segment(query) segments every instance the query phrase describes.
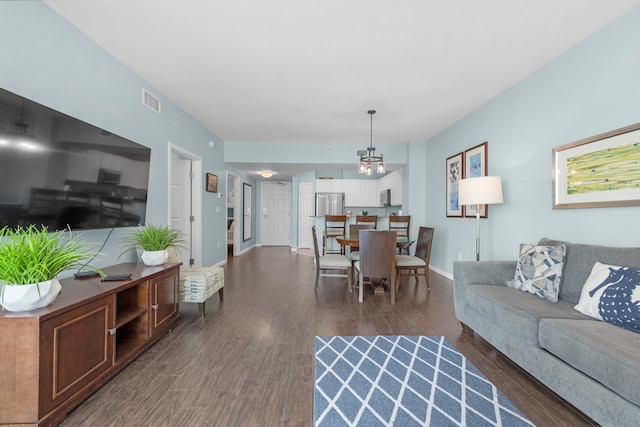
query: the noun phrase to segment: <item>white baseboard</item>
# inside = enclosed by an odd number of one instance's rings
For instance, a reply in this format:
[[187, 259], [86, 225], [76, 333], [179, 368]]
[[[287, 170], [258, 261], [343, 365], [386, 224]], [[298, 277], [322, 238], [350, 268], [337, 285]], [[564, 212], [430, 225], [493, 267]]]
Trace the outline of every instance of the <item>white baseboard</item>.
[[453, 276], [452, 274], [438, 268], [434, 267], [430, 265], [429, 268], [431, 270], [451, 280], [453, 280]]

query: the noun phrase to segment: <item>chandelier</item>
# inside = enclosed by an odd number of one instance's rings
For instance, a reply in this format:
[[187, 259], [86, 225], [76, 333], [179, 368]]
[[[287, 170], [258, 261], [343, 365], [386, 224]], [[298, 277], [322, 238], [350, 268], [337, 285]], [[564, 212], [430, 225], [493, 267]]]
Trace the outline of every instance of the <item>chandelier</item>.
[[372, 131], [373, 115], [377, 112], [374, 110], [369, 110], [367, 113], [371, 116], [370, 135], [370, 145], [367, 149], [367, 153], [360, 156], [359, 172], [367, 175], [371, 175], [373, 170], [373, 164], [377, 163], [376, 172], [379, 173], [384, 173], [385, 169], [383, 159], [383, 155], [376, 156], [375, 149], [372, 145]]
[[4, 128], [0, 129], [0, 146], [5, 147], [5, 146], [20, 150], [37, 150], [38, 148], [37, 141], [38, 143], [38, 138], [28, 132], [29, 125], [24, 121], [25, 107], [25, 102], [23, 97], [22, 104], [19, 120], [14, 123], [17, 129], [17, 132], [8, 131]]

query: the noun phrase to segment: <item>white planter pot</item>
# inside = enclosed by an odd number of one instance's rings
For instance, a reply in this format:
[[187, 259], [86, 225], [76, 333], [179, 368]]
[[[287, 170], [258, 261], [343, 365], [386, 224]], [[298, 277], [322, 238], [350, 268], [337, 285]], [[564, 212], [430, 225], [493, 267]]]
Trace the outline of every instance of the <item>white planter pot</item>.
[[168, 258], [168, 252], [166, 249], [159, 251], [144, 251], [141, 255], [141, 259], [144, 264], [148, 266], [155, 266], [164, 264]]
[[61, 290], [60, 282], [54, 278], [54, 279], [36, 284], [18, 285], [6, 284], [2, 286], [2, 290], [0, 298], [0, 303], [5, 310], [16, 312], [33, 310], [44, 307], [52, 303], [57, 297]]

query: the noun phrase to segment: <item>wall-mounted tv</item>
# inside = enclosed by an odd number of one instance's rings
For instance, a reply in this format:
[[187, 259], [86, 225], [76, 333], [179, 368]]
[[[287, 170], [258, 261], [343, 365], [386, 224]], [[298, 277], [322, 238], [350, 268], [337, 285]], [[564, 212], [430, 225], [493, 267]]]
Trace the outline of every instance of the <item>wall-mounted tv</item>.
[[25, 227], [31, 224], [47, 226], [51, 231], [69, 228], [73, 230], [136, 226], [145, 222], [151, 149], [0, 88], [0, 226]]

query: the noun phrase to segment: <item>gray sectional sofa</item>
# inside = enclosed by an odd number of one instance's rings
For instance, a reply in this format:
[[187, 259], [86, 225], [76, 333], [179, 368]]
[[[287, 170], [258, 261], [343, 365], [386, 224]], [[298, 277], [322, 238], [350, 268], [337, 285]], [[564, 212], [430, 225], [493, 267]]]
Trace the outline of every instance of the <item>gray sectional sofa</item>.
[[560, 396], [603, 426], [640, 426], [640, 334], [585, 315], [573, 309], [580, 298], [582, 288], [596, 262], [640, 269], [640, 248], [620, 248], [562, 242], [542, 238], [538, 245], [566, 245], [566, 255], [558, 302], [553, 302], [527, 292], [508, 287], [506, 283], [513, 279], [517, 261], [455, 261], [453, 273], [455, 313], [466, 331], [472, 330]]

